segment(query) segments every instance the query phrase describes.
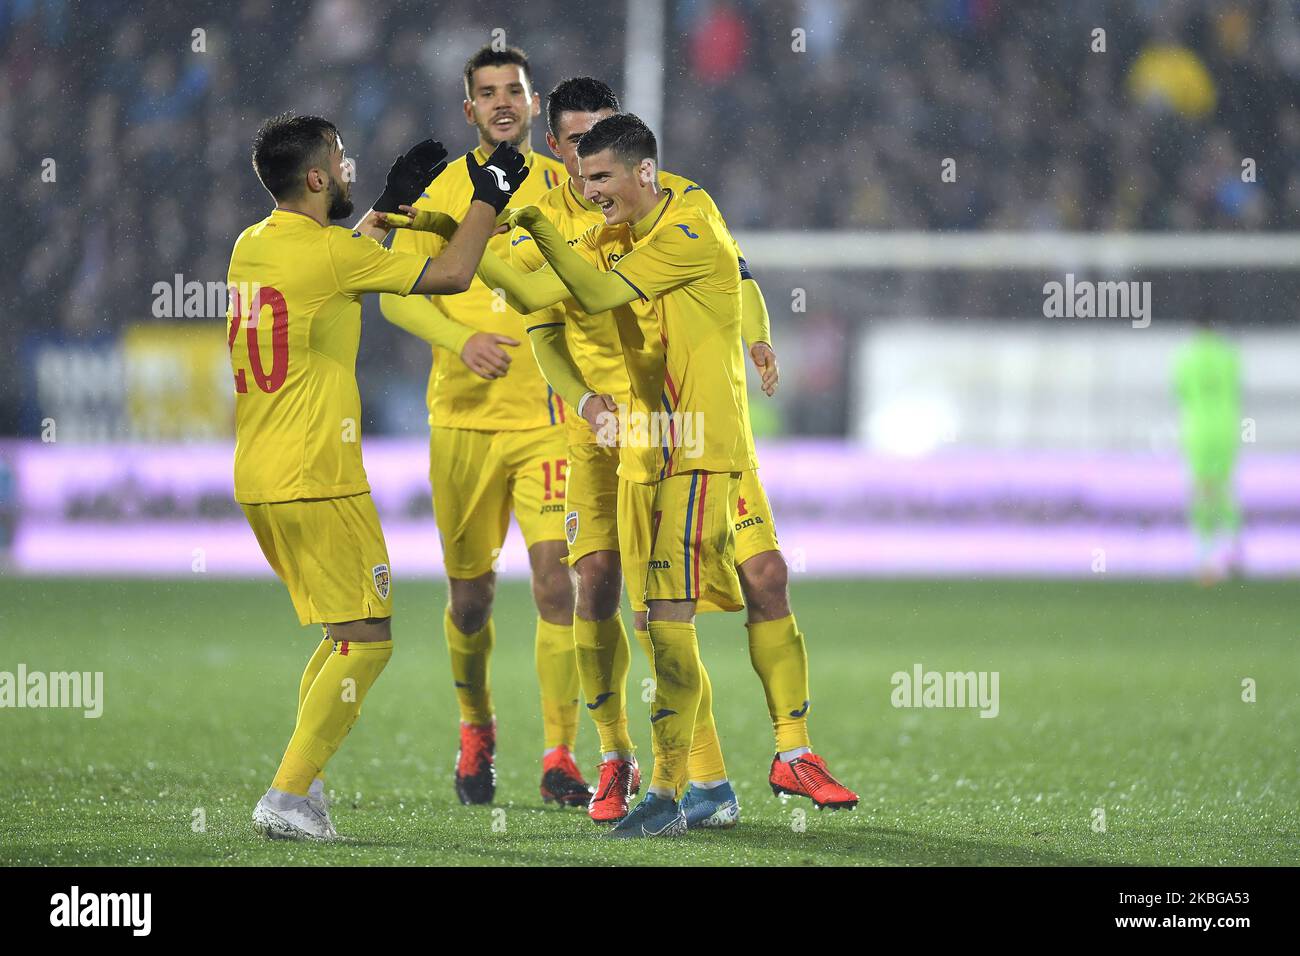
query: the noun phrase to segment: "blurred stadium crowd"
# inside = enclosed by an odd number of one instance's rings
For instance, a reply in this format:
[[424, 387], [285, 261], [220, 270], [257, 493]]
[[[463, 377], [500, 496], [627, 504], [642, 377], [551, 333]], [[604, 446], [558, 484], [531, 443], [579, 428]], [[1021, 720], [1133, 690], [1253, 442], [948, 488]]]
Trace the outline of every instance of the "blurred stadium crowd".
[[[1286, 161], [1300, 150], [1300, 4], [1289, 0], [1077, 0], [1049, 4], [1023, 0], [668, 0], [663, 148], [666, 166], [708, 185], [736, 229], [1278, 230], [1300, 227], [1300, 174]], [[335, 118], [358, 165], [358, 199], [377, 192], [397, 150], [431, 133], [455, 150], [473, 144], [460, 113], [462, 63], [498, 27], [530, 54], [541, 93], [565, 76], [587, 72], [623, 85], [625, 6], [608, 0], [557, 3], [450, 0], [373, 4], [358, 0], [238, 0], [201, 7], [134, 0], [0, 0], [0, 180], [13, 190], [2, 280], [11, 315], [0, 336], [0, 433], [16, 431], [17, 356], [29, 335], [100, 336], [150, 316], [154, 284], [180, 273], [188, 280], [223, 281], [232, 239], [269, 206], [248, 165], [248, 141], [262, 117], [289, 107]], [[413, 380], [428, 367], [421, 350], [401, 349]], [[940, 185], [940, 163], [955, 157], [957, 183]], [[1257, 163], [1259, 184], [1241, 182], [1245, 157]], [[824, 319], [826, 351], [835, 352], [836, 320]], [[1092, 52], [1096, 27], [1105, 29], [1105, 52]], [[54, 160], [55, 182], [41, 177], [48, 159]], [[545, 150], [540, 117], [532, 144]]]

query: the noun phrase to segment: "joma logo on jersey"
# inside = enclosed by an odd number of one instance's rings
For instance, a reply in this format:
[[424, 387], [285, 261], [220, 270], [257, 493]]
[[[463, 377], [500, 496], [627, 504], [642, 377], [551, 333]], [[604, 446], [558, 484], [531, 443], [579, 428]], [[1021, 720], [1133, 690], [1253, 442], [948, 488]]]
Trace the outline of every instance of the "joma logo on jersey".
[[568, 545], [573, 545], [577, 537], [579, 525], [579, 517], [577, 511], [567, 512], [565, 519], [565, 534]]
[[372, 570], [375, 588], [381, 599], [387, 599], [390, 589], [390, 574], [388, 565], [384, 564], [380, 564], [375, 566]]

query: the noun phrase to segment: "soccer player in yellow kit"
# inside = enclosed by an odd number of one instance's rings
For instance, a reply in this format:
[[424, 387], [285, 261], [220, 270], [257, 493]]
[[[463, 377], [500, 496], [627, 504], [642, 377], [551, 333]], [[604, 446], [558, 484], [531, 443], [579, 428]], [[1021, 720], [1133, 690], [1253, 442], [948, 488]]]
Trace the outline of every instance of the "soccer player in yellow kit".
[[[569, 244], [537, 208], [519, 210], [512, 221], [528, 230], [548, 260], [549, 267], [523, 277], [488, 252], [479, 271], [531, 312], [572, 296], [591, 322], [616, 322], [631, 384], [632, 412], [618, 424], [635, 432], [623, 436], [617, 504], [619, 549], [630, 575], [629, 592], [646, 598], [651, 651], [658, 684], [651, 717], [656, 763], [648, 797], [611, 832], [616, 836], [677, 835], [688, 825], [675, 799], [685, 785], [703, 683], [692, 619], [697, 606], [738, 610], [741, 590], [735, 573], [733, 516], [737, 508], [740, 474], [756, 467], [748, 421], [740, 328], [740, 278], [735, 248], [721, 218], [681, 200], [671, 189], [659, 190], [654, 136], [635, 116], [615, 115], [596, 124], [577, 145], [585, 199], [600, 205], [606, 226], [596, 226]], [[596, 405], [613, 412], [613, 398], [586, 390], [578, 410], [596, 425]], [[658, 442], [655, 427], [663, 427], [667, 441]]]
[[[591, 792], [572, 757], [577, 732], [579, 687], [573, 638], [573, 585], [565, 563], [564, 506], [567, 458], [564, 424], [570, 411], [544, 380], [525, 338], [523, 318], [478, 278], [466, 293], [435, 298], [381, 296], [381, 307], [389, 320], [421, 334], [419, 323], [433, 328], [434, 359], [428, 386], [431, 493], [449, 581], [449, 602], [443, 622], [460, 714], [460, 744], [455, 771], [455, 790], [464, 804], [490, 803], [495, 793], [495, 720], [488, 674], [495, 633], [491, 614], [499, 556], [512, 511], [527, 542], [537, 614], [535, 649], [544, 736], [541, 793], [544, 800], [586, 806]], [[479, 157], [506, 141], [521, 149], [531, 171], [514, 202], [531, 203], [564, 178], [564, 165], [529, 149], [532, 118], [541, 111], [526, 55], [521, 50], [482, 48], [469, 59], [464, 71], [466, 121], [477, 129]], [[417, 210], [439, 210], [459, 220], [468, 206], [469, 192], [454, 162], [415, 203]], [[394, 237], [393, 248], [431, 254], [444, 243], [436, 233], [403, 229]], [[509, 237], [502, 235], [489, 244], [502, 255], [507, 254]]]
[[[574, 636], [587, 707], [598, 727], [604, 761], [589, 811], [597, 822], [613, 822], [624, 816], [639, 776], [627, 731], [625, 699], [628, 651], [618, 607], [621, 583], [616, 524], [617, 470], [620, 449], [599, 446], [585, 418], [571, 417], [566, 517], [571, 562], [579, 574]], [[809, 705], [806, 650], [788, 601], [788, 569], [778, 545], [770, 506], [756, 469], [743, 472], [735, 521], [737, 566], [747, 609], [750, 660], [763, 685], [777, 745], [769, 780], [775, 791], [810, 796], [819, 806], [852, 807], [859, 798], [835, 779], [811, 748], [807, 728]], [[605, 221], [599, 205], [582, 197], [577, 184], [577, 143], [591, 126], [618, 111], [618, 100], [607, 84], [590, 77], [577, 77], [560, 82], [548, 97], [549, 145], [564, 162], [572, 179], [545, 194], [537, 205], [568, 240]], [[566, 350], [589, 391], [626, 398], [630, 386], [617, 322], [587, 320], [571, 299], [529, 319], [541, 367], [553, 384], [565, 378]], [[711, 711], [711, 689], [705, 673], [701, 710], [695, 732], [685, 809], [690, 826], [729, 826], [738, 819], [738, 804], [727, 779]], [[742, 293], [742, 334], [768, 396], [776, 390], [777, 367], [764, 300], [737, 245], [736, 254]], [[706, 191], [693, 181], [659, 170], [659, 185], [720, 220], [722, 216]], [[518, 229], [511, 238], [511, 265], [527, 273], [546, 263], [527, 233]], [[635, 632], [641, 647], [649, 649], [644, 602], [634, 592]], [[653, 325], [636, 333], [652, 346], [657, 342]], [[569, 400], [582, 401], [581, 389]]]
[[[523, 159], [511, 148], [493, 154], [490, 166], [468, 168], [476, 197], [443, 255], [436, 258], [391, 252], [374, 241], [388, 230], [370, 214], [355, 231], [328, 224], [351, 215], [350, 183], [343, 178], [343, 144], [333, 123], [318, 117], [283, 114], [264, 122], [253, 143], [253, 168], [277, 204], [269, 216], [244, 230], [234, 244], [228, 275], [230, 291], [227, 331], [236, 400], [235, 494], [270, 565], [287, 586], [301, 624], [320, 623], [325, 632], [301, 679], [297, 723], [271, 787], [254, 808], [253, 825], [268, 837], [327, 840], [337, 837], [326, 808], [321, 772], [358, 717], [363, 699], [391, 657], [391, 568], [364, 470], [358, 437], [361, 414], [355, 371], [361, 319], [360, 296], [366, 292], [448, 294], [467, 288], [500, 209], [524, 174]], [[442, 145], [427, 140], [395, 163], [377, 207], [391, 209], [414, 198], [420, 184], [444, 169]]]
[[[655, 761], [647, 795], [610, 833], [616, 836], [675, 836], [686, 832], [687, 821], [677, 801], [684, 788], [704, 684], [693, 619], [702, 598], [723, 609], [740, 609], [742, 599], [734, 565], [734, 531], [731, 518], [737, 504], [740, 473], [757, 466], [750, 445], [741, 342], [739, 273], [719, 221], [653, 187], [606, 200], [605, 225], [592, 228], [570, 246], [535, 207], [518, 210], [513, 224], [527, 228], [550, 265], [525, 277], [529, 286], [549, 285], [558, 301], [564, 288], [593, 319], [617, 307], [654, 311], [660, 336], [678, 347], [665, 349], [666, 367], [630, 327], [620, 329], [632, 390], [650, 408], [649, 392], [662, 396], [669, 417], [660, 422], [669, 439], [661, 444], [646, 436], [622, 435], [627, 445], [643, 452], [620, 456], [617, 513], [620, 552], [645, 558], [626, 560], [631, 595], [645, 598], [656, 687], [650, 715]], [[579, 142], [579, 167], [588, 201], [610, 175], [656, 179], [657, 148], [652, 134], [635, 116], [617, 115], [597, 123]], [[524, 293], [519, 284], [501, 275], [507, 293]], [[479, 268], [492, 279], [490, 259]], [[617, 261], [620, 272], [606, 271]]]

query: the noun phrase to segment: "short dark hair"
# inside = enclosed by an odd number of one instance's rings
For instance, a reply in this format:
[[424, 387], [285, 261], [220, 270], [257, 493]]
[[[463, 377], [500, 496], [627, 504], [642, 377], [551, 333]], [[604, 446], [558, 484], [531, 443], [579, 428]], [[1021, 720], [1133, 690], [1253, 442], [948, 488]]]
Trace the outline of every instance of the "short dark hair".
[[565, 112], [576, 112], [593, 113], [607, 108], [617, 113], [620, 109], [619, 101], [611, 88], [601, 80], [586, 75], [563, 80], [549, 92], [547, 105], [549, 130], [555, 135], [561, 114]]
[[657, 162], [657, 142], [654, 134], [644, 122], [632, 113], [619, 113], [598, 122], [578, 141], [577, 156], [585, 157], [608, 148], [627, 165], [635, 165], [647, 157]]
[[270, 194], [278, 200], [292, 198], [300, 193], [306, 171], [321, 159], [337, 141], [338, 131], [332, 122], [317, 116], [294, 116], [291, 110], [266, 119], [257, 132], [252, 142], [252, 163], [259, 179]]
[[520, 67], [530, 86], [532, 85], [532, 75], [528, 58], [522, 49], [513, 46], [495, 50], [491, 45], [486, 45], [474, 53], [466, 63], [463, 73], [467, 99], [472, 99], [472, 90], [471, 86], [474, 72], [483, 67], [513, 64]]

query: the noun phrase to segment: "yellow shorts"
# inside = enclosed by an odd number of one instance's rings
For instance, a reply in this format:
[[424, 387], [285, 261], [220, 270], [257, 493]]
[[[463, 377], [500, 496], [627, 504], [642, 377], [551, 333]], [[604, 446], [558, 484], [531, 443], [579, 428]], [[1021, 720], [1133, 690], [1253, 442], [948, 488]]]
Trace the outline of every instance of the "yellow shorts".
[[621, 557], [631, 605], [635, 611], [645, 610], [647, 600], [695, 600], [698, 612], [740, 610], [744, 605], [735, 563], [735, 535], [733, 521], [738, 501], [740, 473], [681, 472], [651, 485], [619, 480], [618, 523]]
[[736, 541], [735, 550], [735, 562], [738, 567], [758, 554], [779, 549], [770, 505], [756, 468], [741, 473], [739, 493], [734, 523]]
[[604, 550], [619, 551], [619, 543], [617, 522], [619, 449], [615, 447], [605, 447], [592, 443], [569, 445], [566, 490], [566, 509], [564, 526], [570, 565], [591, 552]]
[[518, 431], [488, 431], [435, 427], [430, 430], [430, 479], [435, 517], [440, 534], [447, 574], [453, 578], [476, 578], [492, 570], [505, 539], [512, 510], [528, 547], [543, 541], [564, 540], [565, 491], [567, 467], [567, 444], [563, 428], [557, 425]]
[[345, 497], [241, 505], [267, 561], [287, 587], [300, 623], [343, 623], [370, 618], [384, 618], [392, 616], [390, 564], [383, 535], [371, 494], [365, 493]]

